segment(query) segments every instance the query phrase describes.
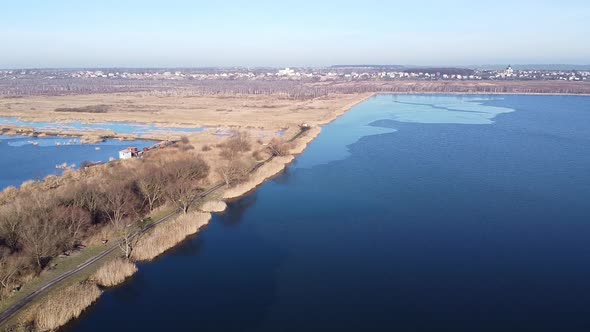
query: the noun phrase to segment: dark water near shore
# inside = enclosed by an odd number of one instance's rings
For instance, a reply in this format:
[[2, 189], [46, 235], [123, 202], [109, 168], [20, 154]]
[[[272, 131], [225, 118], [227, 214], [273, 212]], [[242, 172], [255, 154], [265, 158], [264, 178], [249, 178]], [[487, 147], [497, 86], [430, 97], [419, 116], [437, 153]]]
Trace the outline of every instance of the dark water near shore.
[[565, 96], [509, 96], [481, 97], [441, 96], [380, 96], [363, 103], [325, 128], [316, 141], [282, 174], [250, 195], [233, 203], [225, 214], [214, 217], [211, 224], [198, 235], [151, 263], [140, 265], [140, 270], [128, 283], [106, 292], [82, 317], [64, 329], [70, 331], [138, 330], [143, 331], [547, 331], [590, 331], [590, 98]]

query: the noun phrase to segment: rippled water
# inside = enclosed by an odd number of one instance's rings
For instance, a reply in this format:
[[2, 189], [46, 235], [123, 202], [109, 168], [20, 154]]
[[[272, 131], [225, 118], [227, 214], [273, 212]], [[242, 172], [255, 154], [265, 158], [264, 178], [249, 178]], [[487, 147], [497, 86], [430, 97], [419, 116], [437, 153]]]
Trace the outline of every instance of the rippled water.
[[590, 218], [590, 98], [565, 96], [381, 96], [368, 100], [329, 125], [291, 167], [251, 195], [232, 203], [225, 214], [215, 216], [206, 229], [155, 261], [141, 265], [138, 273], [127, 283], [107, 291], [82, 317], [64, 329], [70, 331], [140, 330], [145, 331], [479, 331], [590, 331]]

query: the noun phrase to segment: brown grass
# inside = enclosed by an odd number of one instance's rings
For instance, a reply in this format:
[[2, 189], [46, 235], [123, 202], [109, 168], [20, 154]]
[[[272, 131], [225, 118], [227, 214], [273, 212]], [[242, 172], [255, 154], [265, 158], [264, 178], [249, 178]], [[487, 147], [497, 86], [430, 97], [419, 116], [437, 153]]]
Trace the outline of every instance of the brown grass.
[[227, 204], [223, 201], [205, 201], [199, 208], [200, 211], [207, 212], [223, 212], [227, 208]]
[[121, 283], [126, 279], [134, 274], [137, 270], [137, 266], [133, 263], [127, 260], [121, 258], [117, 258], [106, 263], [99, 268], [93, 275], [90, 279], [96, 282], [98, 285], [106, 287], [111, 287]]
[[68, 322], [70, 320], [77, 317], [100, 296], [101, 292], [96, 285], [88, 283], [71, 285], [60, 292], [54, 292], [39, 305], [34, 316], [34, 327], [36, 331], [47, 331], [54, 330]]
[[146, 234], [144, 234], [135, 247], [132, 253], [132, 258], [139, 261], [144, 260], [151, 260], [163, 253], [185, 239], [189, 235], [196, 233], [200, 228], [208, 223], [211, 217], [211, 213], [206, 213], [195, 211], [179, 216], [174, 220], [159, 225]]
[[[77, 120], [85, 122], [131, 121], [149, 123], [158, 123], [170, 126], [204, 126], [208, 127], [227, 126], [245, 127], [250, 126], [257, 128], [278, 129], [305, 122], [313, 124], [324, 123], [333, 119], [343, 109], [367, 97], [371, 93], [347, 94], [333, 94], [308, 100], [285, 99], [280, 96], [242, 95], [233, 97], [223, 96], [155, 96], [142, 93], [120, 93], [116, 94], [88, 94], [49, 96], [30, 96], [20, 99], [18, 104], [6, 98], [0, 98], [0, 116], [11, 116], [34, 121], [66, 121]], [[108, 105], [108, 112], [96, 113], [70, 110], [89, 110], [88, 105]], [[219, 116], [219, 109], [232, 110]], [[55, 109], [64, 109], [68, 112], [55, 112]], [[37, 109], [31, 112], [31, 108]]]
[[295, 157], [291, 156], [286, 156], [276, 157], [252, 173], [247, 181], [237, 185], [238, 186], [227, 188], [223, 193], [223, 198], [229, 199], [238, 197], [243, 195], [258, 187], [260, 185], [267, 179], [282, 171], [288, 163], [292, 161]]

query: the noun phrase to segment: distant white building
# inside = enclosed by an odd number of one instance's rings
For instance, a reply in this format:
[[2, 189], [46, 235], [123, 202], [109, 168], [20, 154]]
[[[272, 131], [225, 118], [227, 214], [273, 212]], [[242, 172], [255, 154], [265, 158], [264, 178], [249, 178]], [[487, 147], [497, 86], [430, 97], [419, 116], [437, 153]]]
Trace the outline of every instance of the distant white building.
[[514, 71], [512, 67], [509, 65], [506, 69], [504, 73], [506, 75], [504, 76], [510, 77], [514, 75]]
[[295, 71], [292, 69], [288, 67], [285, 67], [287, 68], [278, 71], [277, 75], [280, 76], [291, 76], [295, 75]]

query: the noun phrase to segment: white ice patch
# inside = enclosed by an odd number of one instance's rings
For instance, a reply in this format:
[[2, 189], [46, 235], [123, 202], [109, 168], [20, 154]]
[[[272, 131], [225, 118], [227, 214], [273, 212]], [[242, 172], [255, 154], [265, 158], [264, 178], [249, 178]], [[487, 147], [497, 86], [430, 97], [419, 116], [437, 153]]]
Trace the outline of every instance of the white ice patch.
[[498, 114], [513, 112], [513, 109], [483, 105], [485, 101], [502, 98], [497, 96], [489, 97], [455, 96], [427, 95], [379, 95], [355, 107], [332, 123], [324, 127], [319, 137], [313, 141], [301, 156], [296, 159], [295, 168], [307, 168], [337, 160], [342, 160], [349, 156], [348, 146], [366, 136], [396, 132], [396, 129], [371, 126], [370, 124], [379, 120], [392, 120], [401, 122], [433, 124], [491, 124]]
[[485, 99], [481, 97], [449, 96], [424, 96], [394, 95], [387, 98], [375, 98], [375, 106], [382, 106], [390, 116], [389, 118], [396, 121], [414, 123], [424, 123], [433, 124], [438, 123], [445, 124], [491, 124], [497, 115], [512, 112], [515, 110], [508, 108], [483, 105], [486, 100], [495, 99], [499, 97], [492, 97]]

